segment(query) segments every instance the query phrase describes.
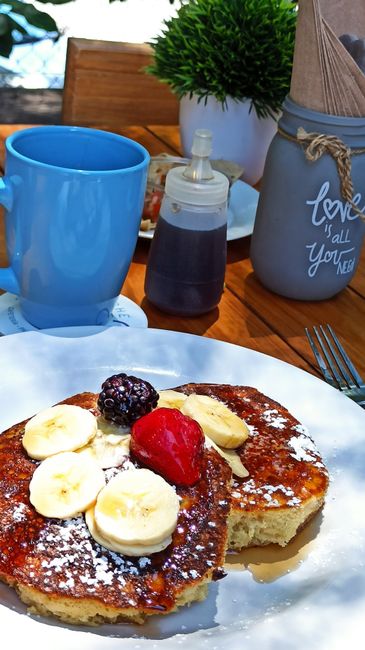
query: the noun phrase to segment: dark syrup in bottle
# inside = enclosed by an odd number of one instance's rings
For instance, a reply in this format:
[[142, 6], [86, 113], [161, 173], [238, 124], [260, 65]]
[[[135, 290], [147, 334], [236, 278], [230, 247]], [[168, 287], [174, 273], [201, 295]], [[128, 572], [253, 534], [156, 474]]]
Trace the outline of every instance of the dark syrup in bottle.
[[212, 132], [205, 129], [197, 129], [194, 135], [191, 164], [170, 169], [166, 177], [165, 191], [154, 237], [151, 244], [145, 279], [145, 290], [147, 298], [163, 311], [182, 316], [195, 316], [210, 311], [218, 305], [223, 291], [226, 261], [227, 202], [229, 182], [226, 176], [212, 169], [209, 158], [212, 148]]
[[160, 216], [151, 246], [145, 282], [145, 290], [147, 298], [156, 306], [166, 312], [178, 315], [193, 316], [208, 312], [218, 305], [223, 291], [226, 262], [226, 221], [221, 225], [205, 230], [188, 228], [172, 224], [162, 216]]

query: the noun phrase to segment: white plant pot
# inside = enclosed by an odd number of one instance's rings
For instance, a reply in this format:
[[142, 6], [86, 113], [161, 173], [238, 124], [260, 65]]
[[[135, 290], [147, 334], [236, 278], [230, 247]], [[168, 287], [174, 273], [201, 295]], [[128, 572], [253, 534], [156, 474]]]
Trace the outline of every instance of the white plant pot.
[[213, 147], [212, 158], [229, 160], [237, 163], [244, 167], [243, 179], [248, 183], [254, 185], [262, 177], [267, 151], [271, 141], [277, 130], [277, 121], [272, 118], [259, 119], [254, 108], [250, 111], [250, 100], [242, 101], [235, 101], [231, 98], [227, 98], [227, 107], [223, 109], [221, 103], [214, 98], [209, 96], [206, 105], [204, 99], [199, 102], [195, 96], [190, 99], [187, 95], [180, 100], [180, 135], [184, 156], [190, 157], [194, 133], [196, 129], [203, 128], [211, 130], [213, 135]]

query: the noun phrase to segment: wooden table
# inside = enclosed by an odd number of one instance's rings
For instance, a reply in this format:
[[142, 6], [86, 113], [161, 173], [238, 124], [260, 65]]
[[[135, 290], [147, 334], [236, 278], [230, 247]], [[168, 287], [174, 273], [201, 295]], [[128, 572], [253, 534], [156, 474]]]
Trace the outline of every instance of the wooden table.
[[[228, 259], [225, 290], [218, 308], [203, 316], [195, 318], [184, 318], [167, 315], [150, 305], [144, 295], [144, 278], [150, 241], [142, 239], [138, 242], [133, 261], [122, 292], [142, 307], [146, 313], [150, 327], [197, 334], [241, 345], [273, 356], [315, 374], [317, 370], [304, 333], [304, 327], [322, 323], [330, 323], [342, 340], [361, 373], [365, 376], [365, 249], [362, 255], [358, 270], [349, 287], [332, 299], [318, 302], [304, 302], [286, 299], [267, 291], [255, 277], [249, 257], [250, 237], [228, 242]], [[119, 132], [138, 141], [146, 147], [152, 156], [166, 152], [177, 155], [181, 151], [177, 127], [123, 127]], [[21, 125], [0, 125], [0, 166], [4, 165], [4, 140], [12, 131], [25, 127]], [[6, 265], [6, 258], [3, 229], [0, 233], [0, 265]]]

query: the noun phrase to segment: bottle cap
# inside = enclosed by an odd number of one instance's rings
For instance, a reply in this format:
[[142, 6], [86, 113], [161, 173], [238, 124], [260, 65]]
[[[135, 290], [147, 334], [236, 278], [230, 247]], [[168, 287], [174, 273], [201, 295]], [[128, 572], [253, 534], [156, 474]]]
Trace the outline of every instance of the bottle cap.
[[205, 157], [209, 158], [212, 151], [212, 134], [210, 130], [204, 129], [199, 129], [195, 131], [193, 143], [191, 153], [195, 156]]
[[172, 199], [184, 203], [197, 206], [211, 206], [223, 203], [227, 201], [229, 186], [229, 181], [225, 175], [212, 169], [209, 158], [212, 150], [212, 134], [209, 130], [203, 129], [198, 129], [195, 133], [192, 148], [192, 160], [188, 166], [177, 167], [170, 170], [167, 175], [165, 185], [165, 193]]

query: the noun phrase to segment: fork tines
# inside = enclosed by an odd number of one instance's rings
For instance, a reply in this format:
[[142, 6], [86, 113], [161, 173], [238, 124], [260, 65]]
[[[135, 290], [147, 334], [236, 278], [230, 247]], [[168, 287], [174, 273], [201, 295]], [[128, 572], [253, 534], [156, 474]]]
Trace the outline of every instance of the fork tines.
[[348, 392], [353, 391], [357, 393], [361, 390], [365, 390], [365, 384], [337, 337], [331, 326], [327, 324], [325, 327], [320, 324], [319, 328], [313, 326], [313, 331], [316, 342], [314, 340], [308, 328], [305, 328], [305, 332], [319, 367], [326, 381], [333, 386], [342, 390], [351, 396]]

